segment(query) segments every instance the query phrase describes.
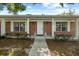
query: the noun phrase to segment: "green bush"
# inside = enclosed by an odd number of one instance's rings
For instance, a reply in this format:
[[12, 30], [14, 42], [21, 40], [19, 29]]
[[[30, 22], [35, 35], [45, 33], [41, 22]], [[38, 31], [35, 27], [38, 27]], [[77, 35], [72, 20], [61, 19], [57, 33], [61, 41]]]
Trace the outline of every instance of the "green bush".
[[6, 37], [9, 36], [8, 38], [14, 36], [14, 38], [26, 38], [28, 34], [26, 33], [28, 32], [10, 32], [5, 34]]
[[5, 39], [7, 37], [3, 36], [0, 36], [0, 39]]
[[70, 36], [64, 35], [56, 35], [54, 40], [61, 41], [65, 41], [69, 40]]

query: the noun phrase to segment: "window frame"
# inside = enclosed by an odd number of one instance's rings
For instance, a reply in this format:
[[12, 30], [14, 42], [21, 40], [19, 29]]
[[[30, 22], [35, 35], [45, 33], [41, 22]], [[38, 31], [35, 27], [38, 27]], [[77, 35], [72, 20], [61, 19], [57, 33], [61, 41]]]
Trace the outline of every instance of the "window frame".
[[[19, 22], [14, 22], [14, 32], [21, 32], [25, 32], [25, 22]], [[23, 23], [24, 27], [24, 31], [21, 31], [21, 24]], [[15, 26], [16, 28], [15, 23], [18, 24], [18, 30], [16, 31], [15, 28]]]
[[[67, 32], [68, 31], [68, 27], [66, 26], [68, 26], [68, 22], [57, 22], [56, 23], [56, 32]], [[59, 28], [59, 30], [57, 30], [57, 25]], [[66, 30], [63, 30], [63, 28], [66, 28]], [[62, 25], [65, 24], [64, 26]], [[57, 24], [58, 23], [58, 26]]]

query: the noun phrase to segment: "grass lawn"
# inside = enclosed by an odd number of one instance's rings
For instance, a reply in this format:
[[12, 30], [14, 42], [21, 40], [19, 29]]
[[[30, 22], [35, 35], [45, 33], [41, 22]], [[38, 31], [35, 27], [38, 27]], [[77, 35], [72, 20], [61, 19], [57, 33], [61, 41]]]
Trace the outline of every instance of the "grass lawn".
[[47, 43], [50, 50], [52, 56], [79, 56], [79, 42], [77, 41], [56, 41], [50, 40], [46, 40]]
[[[22, 56], [23, 55], [24, 56], [24, 55], [28, 55], [28, 53], [27, 52], [25, 53], [25, 50], [27, 51], [28, 49], [30, 49], [32, 46], [31, 46], [33, 43], [34, 42], [34, 39], [31, 40], [31, 39], [0, 39], [0, 55], [5, 55], [6, 56], [6, 55], [9, 55], [8, 53], [10, 52], [10, 53], [14, 53], [15, 52], [15, 54], [13, 54], [13, 55], [11, 54], [10, 55], [12, 55], [12, 56], [14, 55], [14, 56], [17, 56], [18, 55], [18, 56]], [[15, 52], [15, 50], [17, 51]], [[25, 54], [22, 53], [25, 53]], [[20, 48], [18, 49], [18, 48]], [[15, 49], [16, 48], [16, 49]], [[13, 51], [14, 51], [14, 52]], [[17, 53], [17, 54], [16, 54]], [[15, 54], [16, 54], [16, 55]]]

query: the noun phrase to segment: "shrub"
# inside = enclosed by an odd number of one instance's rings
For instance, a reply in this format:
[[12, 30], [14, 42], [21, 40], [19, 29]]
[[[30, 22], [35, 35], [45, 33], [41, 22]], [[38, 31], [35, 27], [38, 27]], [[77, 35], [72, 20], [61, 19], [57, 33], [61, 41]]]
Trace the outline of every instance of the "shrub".
[[56, 35], [55, 38], [56, 41], [65, 41], [69, 40], [70, 36], [66, 35]]
[[1, 38], [5, 38], [5, 36], [1, 36]]
[[9, 38], [23, 38], [27, 37], [27, 32], [8, 32], [10, 33], [6, 33], [5, 36]]

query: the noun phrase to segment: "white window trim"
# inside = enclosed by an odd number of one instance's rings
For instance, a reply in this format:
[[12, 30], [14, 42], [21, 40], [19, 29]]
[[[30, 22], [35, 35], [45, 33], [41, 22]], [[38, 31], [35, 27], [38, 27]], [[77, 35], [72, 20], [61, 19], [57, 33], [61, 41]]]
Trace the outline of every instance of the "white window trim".
[[11, 24], [11, 28], [10, 26], [11, 30], [9, 31], [13, 32], [14, 30], [14, 22], [25, 22], [25, 32], [29, 33], [29, 18], [26, 18], [26, 20], [21, 19], [23, 20], [10, 20]]

